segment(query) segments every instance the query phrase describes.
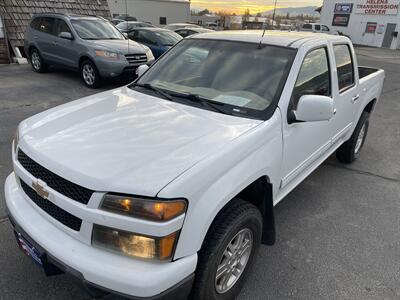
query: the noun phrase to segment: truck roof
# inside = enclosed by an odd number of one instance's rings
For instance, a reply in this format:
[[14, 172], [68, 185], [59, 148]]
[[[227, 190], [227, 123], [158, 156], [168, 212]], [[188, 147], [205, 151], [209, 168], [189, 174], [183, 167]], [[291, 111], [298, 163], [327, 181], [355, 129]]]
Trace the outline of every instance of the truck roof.
[[238, 30], [236, 31], [221, 31], [198, 34], [190, 38], [204, 39], [227, 40], [255, 43], [259, 43], [272, 45], [295, 48], [298, 48], [308, 42], [317, 41], [324, 39], [328, 41], [341, 42], [349, 42], [348, 38], [343, 36], [323, 34], [322, 33], [302, 32], [292, 31], [294, 32], [287, 32], [267, 30], [262, 40], [263, 30]]

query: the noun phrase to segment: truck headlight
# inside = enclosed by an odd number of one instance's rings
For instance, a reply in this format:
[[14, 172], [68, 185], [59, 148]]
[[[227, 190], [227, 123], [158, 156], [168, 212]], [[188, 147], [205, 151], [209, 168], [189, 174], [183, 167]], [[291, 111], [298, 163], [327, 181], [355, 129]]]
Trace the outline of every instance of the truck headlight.
[[18, 126], [15, 132], [13, 142], [13, 150], [15, 154], [16, 154], [19, 141], [19, 126]]
[[111, 60], [117, 60], [118, 58], [118, 53], [102, 50], [96, 50], [95, 52], [96, 56]]
[[163, 260], [167, 260], [172, 258], [178, 236], [178, 232], [176, 232], [164, 237], [151, 237], [106, 227], [95, 224], [93, 228], [92, 243], [93, 245], [115, 251], [131, 256], [146, 259]]
[[106, 194], [101, 205], [101, 209], [111, 212], [153, 221], [157, 221], [161, 222], [170, 220], [186, 212], [187, 205], [185, 200], [167, 200], [163, 201], [143, 199], [134, 197], [127, 197], [109, 194]]

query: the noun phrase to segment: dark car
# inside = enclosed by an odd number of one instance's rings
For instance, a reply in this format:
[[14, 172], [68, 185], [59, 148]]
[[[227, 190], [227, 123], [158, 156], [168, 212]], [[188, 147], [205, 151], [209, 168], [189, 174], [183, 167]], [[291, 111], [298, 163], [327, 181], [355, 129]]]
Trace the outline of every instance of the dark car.
[[116, 26], [121, 32], [125, 33], [130, 31], [136, 28], [156, 27], [151, 24], [146, 22], [138, 21], [125, 21], [116, 25]]
[[183, 28], [174, 30], [176, 33], [183, 37], [187, 37], [192, 35], [195, 34], [201, 33], [214, 32], [213, 30], [203, 28], [199, 27], [194, 27], [192, 28]]
[[150, 48], [155, 58], [159, 57], [173, 46], [183, 38], [180, 35], [172, 31], [160, 28], [154, 28], [137, 28], [132, 30], [128, 33], [128, 37], [133, 40]]

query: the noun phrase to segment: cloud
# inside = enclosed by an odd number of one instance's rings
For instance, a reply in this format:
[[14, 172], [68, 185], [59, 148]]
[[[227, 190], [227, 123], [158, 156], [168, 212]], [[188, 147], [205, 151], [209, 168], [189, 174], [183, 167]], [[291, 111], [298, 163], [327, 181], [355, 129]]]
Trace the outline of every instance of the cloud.
[[[250, 9], [251, 13], [264, 12], [273, 9], [274, 5], [274, 0], [219, 0], [215, 1], [211, 0], [191, 0], [192, 7], [206, 8], [212, 11], [218, 11], [223, 10], [231, 12], [239, 13], [243, 13], [245, 9]], [[294, 7], [311, 6], [315, 6], [322, 5], [322, 0], [296, 1], [298, 0], [278, 0], [277, 7]]]

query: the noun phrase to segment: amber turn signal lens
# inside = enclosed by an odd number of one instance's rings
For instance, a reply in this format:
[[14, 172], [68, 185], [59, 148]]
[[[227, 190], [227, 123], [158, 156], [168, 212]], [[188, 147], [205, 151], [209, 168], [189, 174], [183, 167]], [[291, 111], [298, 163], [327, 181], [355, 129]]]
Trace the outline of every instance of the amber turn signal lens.
[[110, 195], [106, 195], [102, 203], [101, 208], [108, 211], [154, 221], [168, 221], [186, 212], [186, 200], [173, 200], [159, 201], [143, 199], [131, 197], [124, 197], [108, 194]]

